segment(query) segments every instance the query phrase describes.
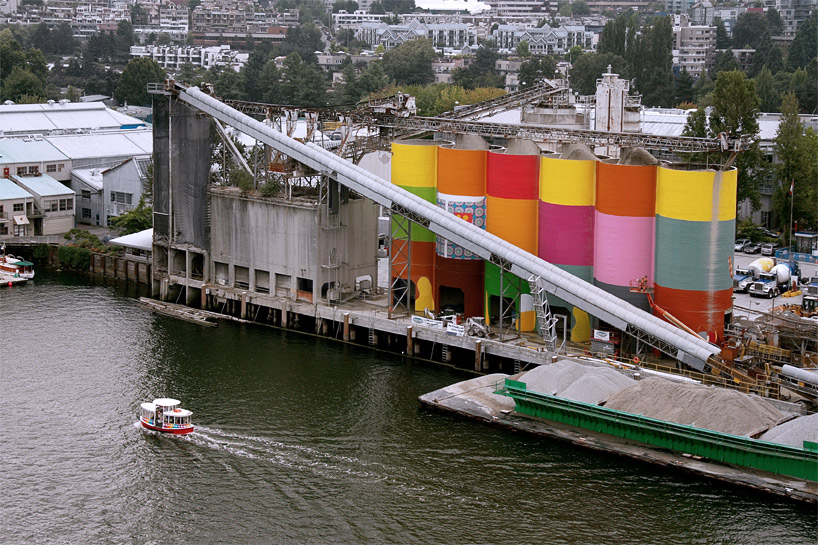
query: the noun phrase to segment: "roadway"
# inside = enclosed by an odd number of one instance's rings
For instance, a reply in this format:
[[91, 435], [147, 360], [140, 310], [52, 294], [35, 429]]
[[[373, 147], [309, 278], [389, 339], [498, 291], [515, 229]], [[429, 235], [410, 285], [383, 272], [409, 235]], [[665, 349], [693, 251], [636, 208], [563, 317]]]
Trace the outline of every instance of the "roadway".
[[[758, 312], [767, 312], [774, 306], [784, 304], [800, 304], [802, 299], [801, 295], [789, 298], [780, 297], [769, 299], [750, 296], [748, 293], [734, 293], [733, 298], [734, 308], [734, 316], [748, 316], [754, 318]], [[760, 257], [766, 257], [759, 254], [746, 254], [742, 252], [734, 252], [734, 267], [744, 268]], [[818, 276], [818, 265], [812, 263], [798, 262], [803, 276]], [[749, 309], [755, 312], [749, 312], [742, 309]]]

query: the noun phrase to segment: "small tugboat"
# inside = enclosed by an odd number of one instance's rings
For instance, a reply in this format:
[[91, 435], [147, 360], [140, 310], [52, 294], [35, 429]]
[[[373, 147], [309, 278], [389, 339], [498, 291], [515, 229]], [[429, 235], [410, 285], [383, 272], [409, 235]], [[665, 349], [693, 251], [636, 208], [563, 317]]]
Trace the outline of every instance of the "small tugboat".
[[186, 434], [191, 432], [195, 429], [191, 422], [192, 416], [192, 411], [180, 408], [180, 401], [168, 398], [159, 398], [150, 403], [146, 402], [141, 404], [140, 413], [140, 421], [143, 427], [158, 432], [173, 434]]

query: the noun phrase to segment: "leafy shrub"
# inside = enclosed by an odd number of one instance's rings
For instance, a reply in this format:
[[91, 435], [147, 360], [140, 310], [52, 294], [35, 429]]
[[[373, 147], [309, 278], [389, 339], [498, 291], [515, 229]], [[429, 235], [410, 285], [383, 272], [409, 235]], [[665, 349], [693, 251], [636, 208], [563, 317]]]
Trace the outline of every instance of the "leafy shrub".
[[60, 246], [58, 253], [59, 259], [63, 267], [71, 269], [82, 270], [88, 270], [90, 267], [91, 251], [86, 248], [74, 246]]

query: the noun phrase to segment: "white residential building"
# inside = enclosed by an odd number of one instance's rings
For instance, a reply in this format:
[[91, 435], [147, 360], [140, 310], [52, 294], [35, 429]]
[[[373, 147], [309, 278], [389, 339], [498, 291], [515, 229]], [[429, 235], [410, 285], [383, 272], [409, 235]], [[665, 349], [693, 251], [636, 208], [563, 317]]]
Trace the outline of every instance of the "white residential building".
[[460, 49], [477, 45], [477, 33], [475, 28], [471, 25], [455, 23], [427, 24], [414, 20], [404, 25], [388, 25], [382, 22], [378, 23], [362, 23], [356, 34], [356, 38], [370, 45], [374, 49], [380, 44], [387, 50], [391, 49], [411, 40], [425, 38], [431, 40], [434, 46], [439, 49], [449, 48], [454, 49]]
[[566, 25], [555, 28], [545, 25], [540, 28], [515, 25], [499, 25], [492, 35], [501, 53], [513, 53], [521, 41], [527, 41], [531, 54], [542, 55], [564, 54], [568, 52], [571, 47], [579, 46], [585, 49], [591, 49], [594, 41], [594, 33], [586, 31], [584, 26]]
[[65, 185], [47, 175], [29, 176], [19, 176], [13, 175], [10, 179], [32, 195], [35, 208], [34, 214], [28, 214], [33, 226], [33, 235], [54, 235], [66, 233], [74, 227], [75, 192]]
[[246, 63], [249, 54], [232, 50], [229, 45], [224, 45], [208, 47], [199, 47], [168, 45], [170, 46], [131, 46], [130, 51], [131, 57], [139, 58], [143, 57], [155, 60], [165, 70], [180, 70], [184, 65], [189, 64], [195, 67], [209, 69], [214, 66], [229, 66], [237, 71]]
[[679, 71], [685, 70], [696, 79], [710, 66], [715, 55], [716, 37], [716, 26], [690, 25], [687, 15], [678, 15], [673, 17], [673, 35], [674, 41], [673, 50], [673, 68]]
[[26, 236], [34, 232], [27, 215], [34, 213], [34, 201], [32, 195], [9, 179], [0, 178], [0, 235]]

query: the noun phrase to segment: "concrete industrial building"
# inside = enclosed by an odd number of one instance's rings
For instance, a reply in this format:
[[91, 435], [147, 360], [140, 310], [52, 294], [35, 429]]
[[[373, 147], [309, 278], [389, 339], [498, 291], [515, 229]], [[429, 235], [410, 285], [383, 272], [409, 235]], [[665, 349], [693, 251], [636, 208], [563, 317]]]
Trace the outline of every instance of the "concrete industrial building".
[[33, 207], [27, 216], [32, 225], [32, 232], [27, 234], [40, 235], [52, 235], [65, 233], [74, 227], [75, 192], [61, 183], [47, 175], [25, 176], [12, 175], [11, 180], [32, 195]]

